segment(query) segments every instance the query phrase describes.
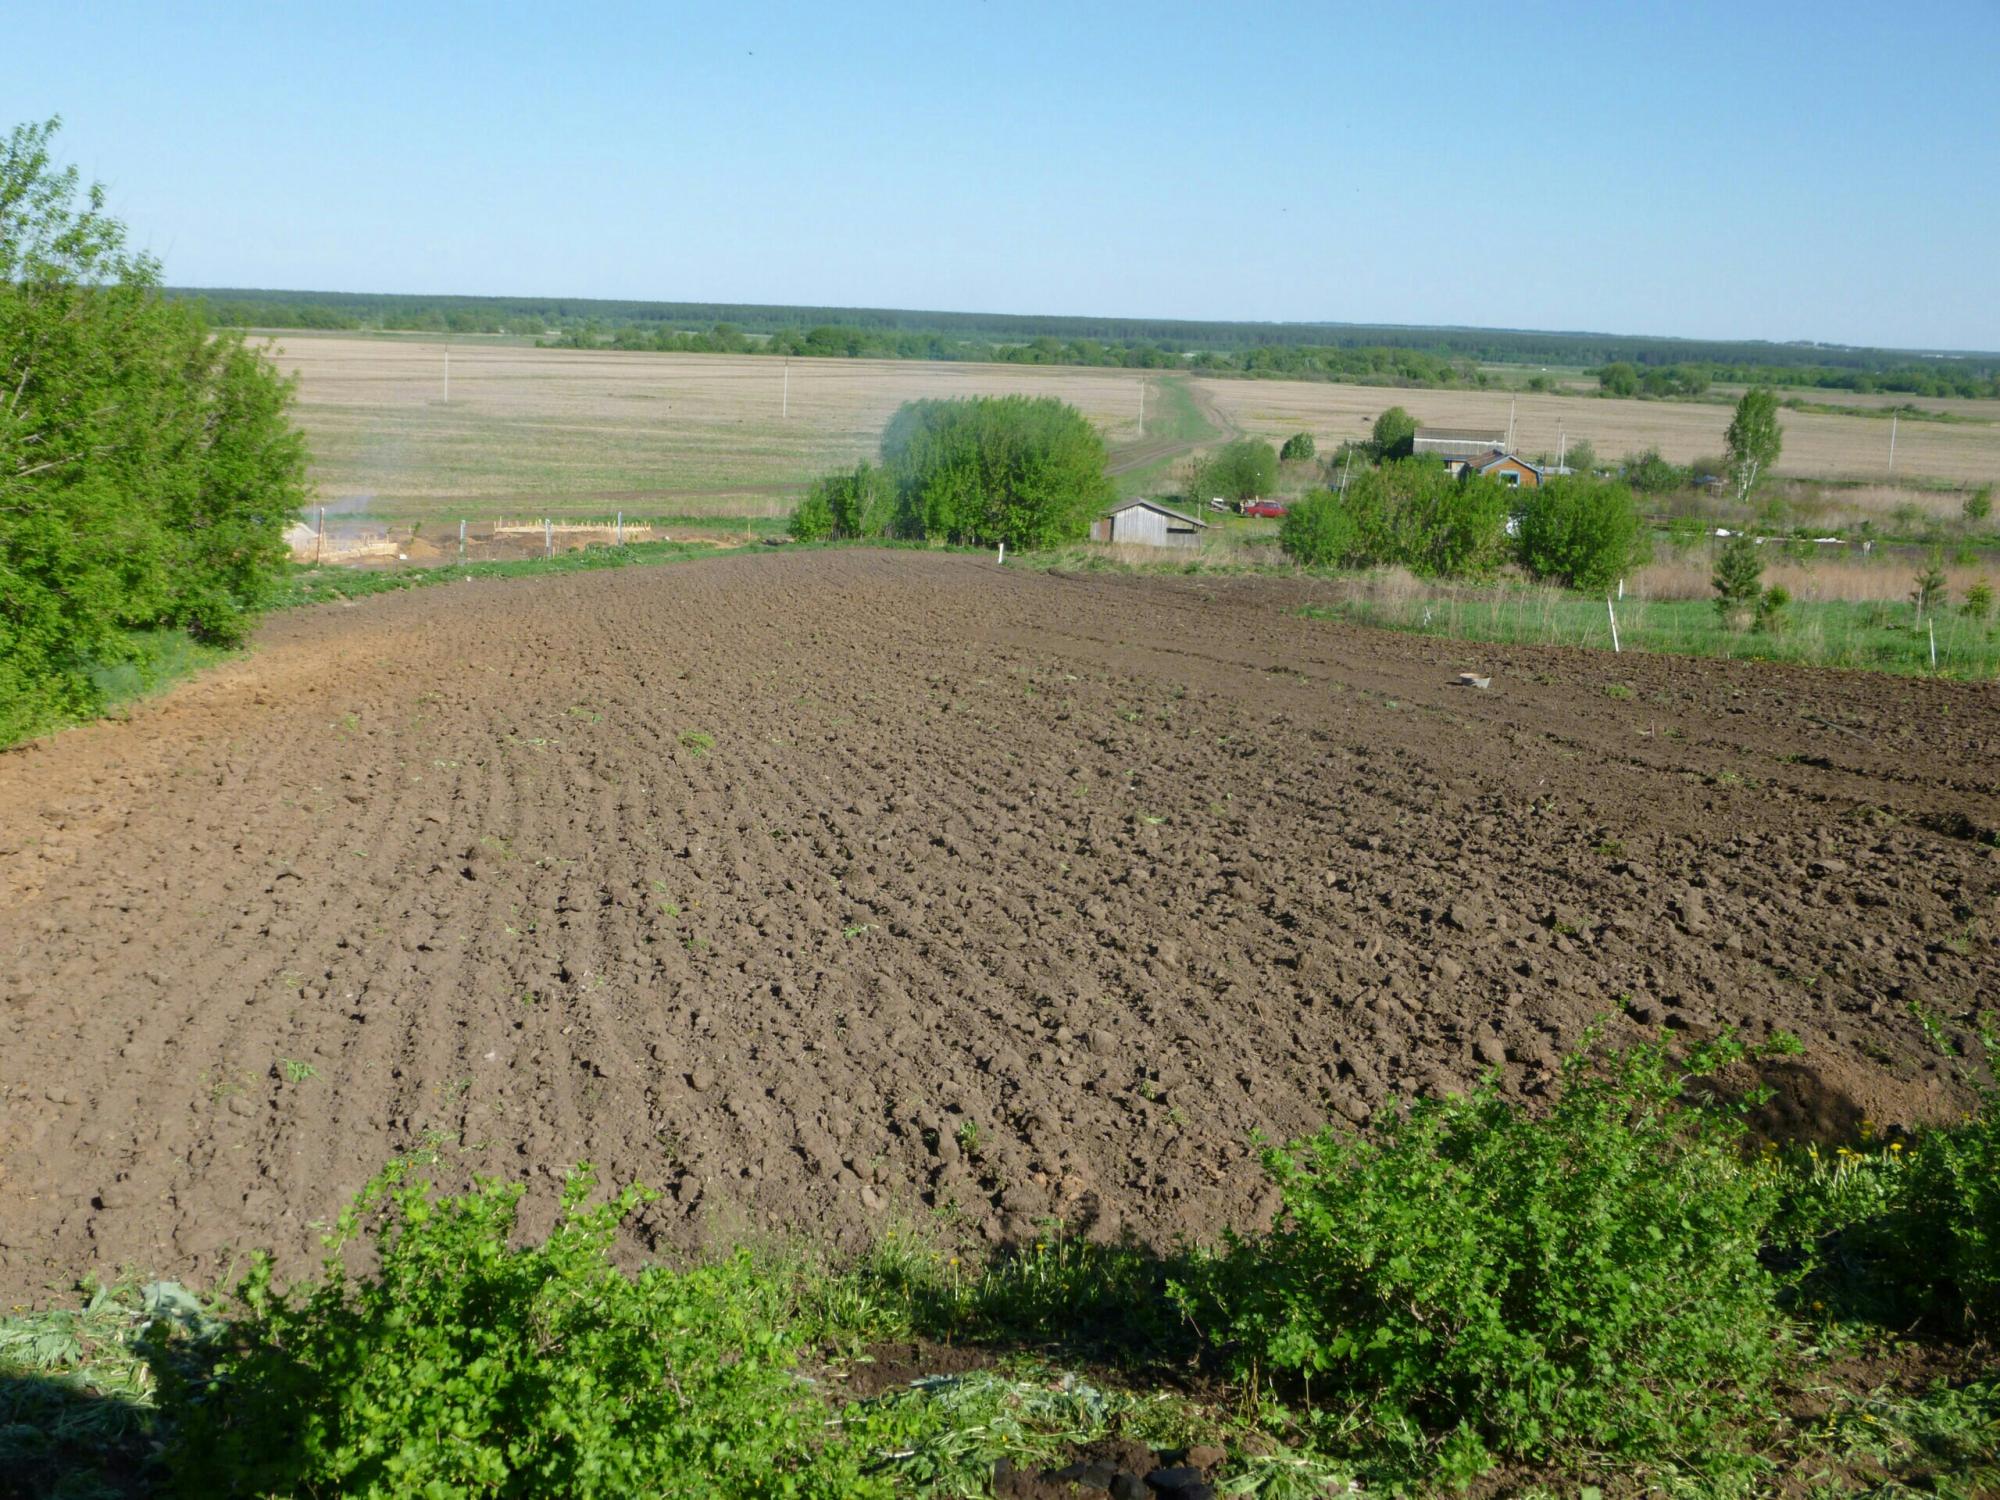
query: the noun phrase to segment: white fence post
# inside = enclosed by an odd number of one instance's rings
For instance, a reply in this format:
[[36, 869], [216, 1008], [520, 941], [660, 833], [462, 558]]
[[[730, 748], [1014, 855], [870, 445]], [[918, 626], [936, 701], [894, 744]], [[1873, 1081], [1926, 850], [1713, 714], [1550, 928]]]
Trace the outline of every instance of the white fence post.
[[1614, 654], [1620, 654], [1621, 650], [1615, 613], [1615, 608], [1611, 599], [1607, 598], [1607, 611], [1610, 621], [1610, 625]]

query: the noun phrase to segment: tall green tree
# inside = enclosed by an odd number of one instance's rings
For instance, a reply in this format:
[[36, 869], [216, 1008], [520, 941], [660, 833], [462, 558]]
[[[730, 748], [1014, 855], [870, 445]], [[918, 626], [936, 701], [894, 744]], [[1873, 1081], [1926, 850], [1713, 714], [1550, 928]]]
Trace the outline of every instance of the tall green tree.
[[95, 708], [92, 667], [125, 654], [131, 627], [182, 624], [212, 642], [235, 643], [264, 599], [283, 556], [282, 529], [305, 497], [305, 450], [289, 421], [291, 387], [235, 334], [211, 338], [193, 305], [163, 299], [156, 262], [127, 248], [125, 227], [106, 212], [102, 187], [83, 188], [76, 168], [55, 166], [50, 148], [60, 122], [16, 126], [0, 145], [0, 744]]
[[1728, 467], [1739, 501], [1745, 500], [1774, 467], [1782, 449], [1782, 435], [1778, 420], [1778, 399], [1775, 391], [1767, 387], [1757, 387], [1746, 392], [1737, 405], [1725, 436]]
[[1580, 475], [1553, 477], [1539, 487], [1522, 492], [1516, 545], [1521, 562], [1534, 576], [1583, 590], [1609, 590], [1645, 556], [1646, 538], [1631, 489], [1626, 484]]

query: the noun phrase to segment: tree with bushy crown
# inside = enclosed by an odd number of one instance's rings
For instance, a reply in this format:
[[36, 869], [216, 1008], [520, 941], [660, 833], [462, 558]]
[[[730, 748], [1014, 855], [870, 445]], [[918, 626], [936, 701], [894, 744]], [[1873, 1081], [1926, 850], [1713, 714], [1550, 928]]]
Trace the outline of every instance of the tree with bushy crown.
[[1313, 459], [1316, 454], [1316, 441], [1310, 433], [1300, 432], [1288, 438], [1280, 449], [1279, 456], [1282, 461], [1289, 462]]
[[1278, 454], [1269, 442], [1257, 439], [1242, 439], [1227, 444], [1204, 461], [1196, 472], [1191, 499], [1199, 500], [1211, 497], [1241, 502], [1269, 494], [1277, 486]]
[[1644, 557], [1646, 536], [1629, 486], [1585, 476], [1558, 476], [1522, 494], [1516, 545], [1521, 562], [1534, 576], [1593, 591], [1609, 590]]
[[1399, 404], [1390, 408], [1379, 416], [1373, 425], [1371, 436], [1379, 456], [1383, 461], [1407, 457], [1412, 454], [1415, 435], [1419, 425], [1415, 417]]
[[212, 643], [236, 644], [268, 597], [285, 555], [282, 530], [306, 498], [305, 447], [288, 419], [293, 387], [235, 334], [210, 335], [194, 306], [161, 297], [157, 262], [126, 249], [126, 228], [106, 212], [102, 186], [83, 189], [76, 168], [56, 168], [49, 149], [60, 122], [18, 126], [0, 144], [0, 454], [0, 745], [96, 707], [93, 666], [129, 654], [129, 629], [180, 625]]
[[1105, 468], [1107, 456], [1102, 436], [1079, 411], [1054, 398], [1017, 396], [911, 401], [898, 410], [885, 431], [881, 454], [893, 488], [892, 525], [902, 535], [985, 545], [1001, 542], [1021, 550], [1084, 539], [1094, 516], [1116, 496]]
[[1738, 403], [1725, 436], [1728, 468], [1740, 503], [1745, 500], [1775, 465], [1782, 449], [1782, 435], [1778, 420], [1778, 404], [1776, 392], [1764, 386], [1748, 390]]

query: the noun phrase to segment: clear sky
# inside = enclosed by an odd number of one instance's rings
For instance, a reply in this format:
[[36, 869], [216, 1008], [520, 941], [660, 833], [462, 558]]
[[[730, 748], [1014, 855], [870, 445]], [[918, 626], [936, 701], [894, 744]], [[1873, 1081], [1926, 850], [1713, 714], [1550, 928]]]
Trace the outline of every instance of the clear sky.
[[1783, 3], [1363, 5], [974, 0], [781, 5], [12, 3], [0, 22], [0, 125], [61, 113], [63, 156], [111, 187], [113, 204], [178, 284], [417, 292], [506, 293], [1123, 315], [1459, 324], [2000, 349], [2000, 2]]

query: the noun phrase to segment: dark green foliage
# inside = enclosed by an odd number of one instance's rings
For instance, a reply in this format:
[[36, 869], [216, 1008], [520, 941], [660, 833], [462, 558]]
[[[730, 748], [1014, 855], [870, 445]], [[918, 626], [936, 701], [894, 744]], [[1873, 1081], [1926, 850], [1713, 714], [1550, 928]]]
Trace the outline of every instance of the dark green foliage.
[[1963, 516], [1969, 522], [1976, 523], [1986, 520], [1992, 513], [1993, 487], [1990, 483], [1978, 487], [1963, 501]]
[[1279, 456], [1270, 443], [1257, 439], [1240, 439], [1225, 445], [1206, 458], [1195, 471], [1189, 483], [1189, 499], [1199, 502], [1213, 497], [1239, 502], [1270, 494], [1276, 486]]
[[1504, 558], [1507, 541], [1505, 529], [1512, 491], [1487, 475], [1455, 478], [1436, 460], [1411, 458], [1352, 476], [1345, 497], [1361, 535], [1361, 552], [1370, 562], [1399, 564], [1424, 577], [1478, 576], [1492, 571]]
[[191, 308], [158, 296], [156, 264], [125, 249], [125, 228], [105, 213], [102, 189], [81, 190], [75, 169], [58, 170], [49, 161], [55, 123], [16, 128], [0, 147], [0, 386], [8, 395], [0, 405], [0, 744], [96, 708], [91, 668], [119, 657], [129, 629], [183, 625], [208, 644], [234, 644], [267, 597], [283, 558], [282, 530], [305, 496], [303, 444], [288, 422], [291, 386], [235, 336], [210, 337]]
[[1778, 420], [1778, 404], [1775, 392], [1766, 386], [1748, 390], [1738, 403], [1725, 435], [1728, 471], [1740, 501], [1746, 498], [1767, 476], [1782, 452], [1782, 435]]
[[1413, 441], [1419, 424], [1413, 415], [1401, 406], [1393, 406], [1379, 416], [1373, 425], [1371, 436], [1378, 456], [1384, 460], [1393, 460], [1409, 457], [1413, 451]]
[[280, 1292], [261, 1262], [238, 1291], [245, 1310], [210, 1369], [167, 1386], [162, 1404], [176, 1421], [171, 1465], [187, 1495], [320, 1494], [560, 1496], [851, 1494], [860, 1475], [821, 1440], [825, 1411], [791, 1371], [801, 1340], [784, 1280], [761, 1274], [745, 1253], [682, 1273], [654, 1267], [628, 1278], [608, 1258], [616, 1224], [643, 1201], [636, 1188], [593, 1210], [584, 1206], [593, 1178], [583, 1167], [568, 1180], [562, 1217], [543, 1244], [512, 1250], [519, 1189], [486, 1182], [462, 1197], [437, 1199], [399, 1163], [381, 1174], [341, 1218], [336, 1242], [354, 1239], [372, 1219], [380, 1270], [363, 1281], [347, 1276], [335, 1251], [320, 1282]]
[[1253, 1379], [1283, 1372], [1308, 1382], [1315, 1403], [1354, 1410], [1356, 1422], [1390, 1437], [1412, 1427], [1432, 1437], [1446, 1477], [1468, 1481], [1497, 1457], [1563, 1461], [1605, 1452], [1680, 1459], [1704, 1467], [1726, 1463], [1728, 1427], [1763, 1412], [1778, 1353], [1773, 1283], [1758, 1254], [1778, 1201], [1772, 1178], [1744, 1162], [1736, 1120], [1685, 1103], [1685, 1084], [1739, 1052], [1726, 1044], [1676, 1063], [1661, 1049], [1643, 1045], [1594, 1065], [1571, 1059], [1554, 1105], [1537, 1121], [1487, 1087], [1469, 1097], [1419, 1101], [1362, 1137], [1328, 1131], [1265, 1157], [1285, 1202], [1281, 1223], [1262, 1240], [1235, 1239], [1229, 1252], [1191, 1276], [1179, 1292], [1197, 1322], [1223, 1336], [1237, 1371]]
[[1532, 575], [1580, 589], [1605, 592], [1647, 556], [1647, 539], [1630, 489], [1623, 483], [1580, 476], [1557, 476], [1532, 489], [1521, 491], [1517, 548], [1519, 559]]
[[1106, 453], [1101, 435], [1077, 410], [1051, 397], [1009, 396], [908, 402], [894, 415], [883, 436], [882, 453], [894, 494], [893, 526], [902, 535], [963, 543], [1005, 543], [1021, 550], [1084, 539], [1094, 516], [1116, 495], [1105, 469]]
[[1740, 533], [1727, 540], [1719, 555], [1711, 581], [1717, 595], [1717, 610], [1726, 624], [1737, 628], [1754, 607], [1761, 594], [1763, 565], [1760, 549], [1751, 538]]
[[1316, 456], [1316, 442], [1311, 433], [1299, 432], [1286, 439], [1279, 453], [1280, 460], [1287, 462], [1309, 460]]
[[1620, 397], [1637, 396], [1640, 387], [1638, 371], [1630, 363], [1619, 361], [1605, 366], [1598, 371], [1599, 388], [1605, 395]]
[[[1983, 1090], [1981, 1109], [1957, 1127], [1923, 1132], [1916, 1140], [1901, 1198], [1907, 1254], [1898, 1258], [1907, 1275], [1913, 1271], [1945, 1315], [1989, 1336], [2000, 1332], [2000, 1092], [1992, 1084]], [[1990, 1042], [1987, 1049], [1989, 1067], [2000, 1060]]]
[[788, 533], [794, 540], [810, 542], [829, 540], [834, 534], [834, 518], [831, 502], [816, 483], [796, 508], [788, 521]]
[[1622, 477], [1635, 492], [1653, 495], [1669, 493], [1685, 486], [1689, 481], [1689, 471], [1665, 460], [1655, 447], [1639, 455], [1627, 457], [1622, 467]]
[[1763, 590], [1756, 600], [1753, 628], [1758, 632], [1775, 633], [1786, 629], [1789, 622], [1787, 611], [1792, 601], [1788, 590], [1782, 586], [1774, 585]]
[[1982, 579], [1968, 586], [1965, 592], [1961, 608], [1963, 613], [1976, 620], [1985, 621], [1992, 616], [1994, 608], [1994, 589]]
[[797, 540], [847, 539], [885, 534], [894, 520], [895, 490], [888, 471], [863, 460], [851, 470], [840, 470], [816, 479], [790, 521], [789, 532]]
[[1280, 530], [1280, 545], [1293, 561], [1309, 566], [1350, 567], [1398, 564], [1426, 577], [1476, 576], [1497, 567], [1505, 552], [1509, 491], [1490, 477], [1454, 478], [1433, 459], [1409, 459], [1353, 475], [1344, 494], [1321, 490], [1292, 506]]
[[1305, 566], [1331, 568], [1364, 566], [1365, 561], [1360, 528], [1355, 516], [1335, 491], [1321, 490], [1310, 493], [1291, 505], [1281, 523], [1279, 537], [1281, 549], [1292, 561]]

